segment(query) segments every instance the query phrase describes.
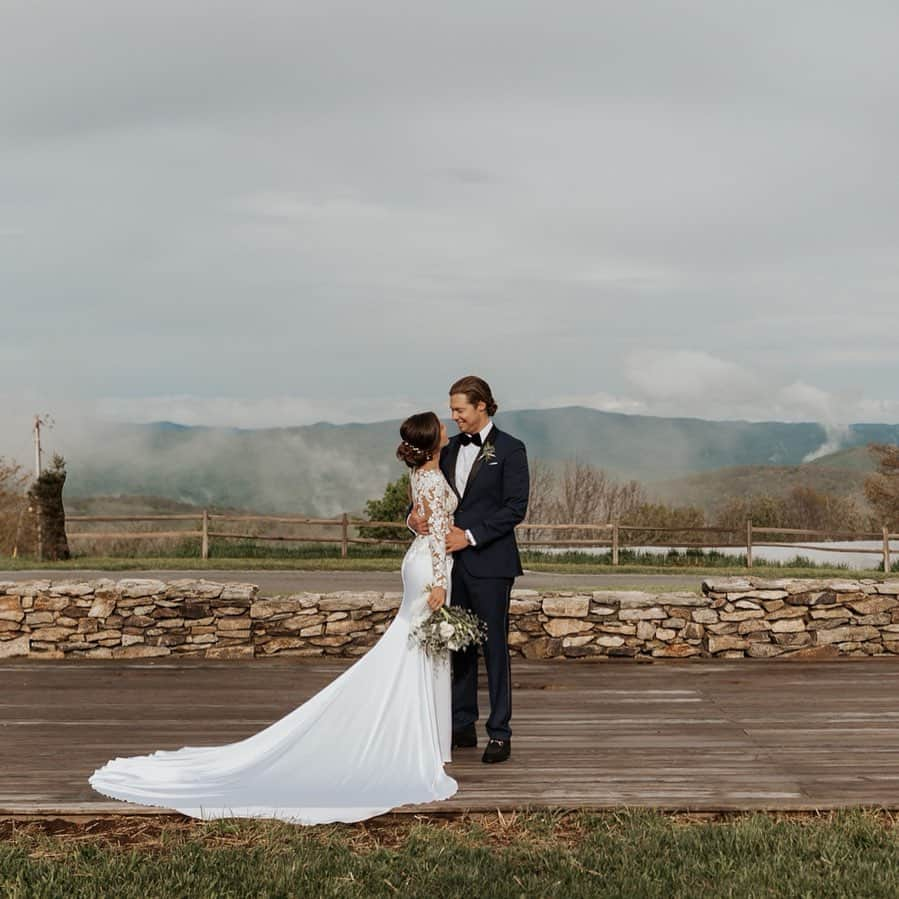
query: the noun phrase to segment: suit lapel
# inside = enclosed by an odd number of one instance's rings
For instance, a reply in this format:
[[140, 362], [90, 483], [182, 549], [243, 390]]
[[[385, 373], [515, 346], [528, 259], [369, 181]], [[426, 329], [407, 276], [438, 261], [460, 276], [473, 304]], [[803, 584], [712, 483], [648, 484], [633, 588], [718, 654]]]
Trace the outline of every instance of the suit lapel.
[[489, 452], [488, 447], [493, 448], [497, 433], [497, 427], [494, 425], [485, 439], [481, 448], [471, 469], [462, 494], [462, 499], [467, 496], [476, 477], [484, 463], [486, 457], [486, 453]]
[[452, 490], [456, 494], [457, 498], [461, 499], [458, 492], [455, 481], [455, 470], [461, 443], [458, 438], [454, 437], [446, 448], [441, 458], [443, 473]]

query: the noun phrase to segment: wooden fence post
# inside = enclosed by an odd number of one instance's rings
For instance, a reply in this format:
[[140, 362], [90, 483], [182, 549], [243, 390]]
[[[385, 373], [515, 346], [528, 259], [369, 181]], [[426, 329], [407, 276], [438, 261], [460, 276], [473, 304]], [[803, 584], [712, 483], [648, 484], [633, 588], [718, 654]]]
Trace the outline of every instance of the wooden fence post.
[[619, 526], [617, 520], [613, 522], [612, 531], [612, 566], [619, 566]]
[[891, 555], [889, 536], [889, 529], [887, 525], [884, 525], [882, 529], [883, 537], [883, 569], [885, 573], [889, 573], [891, 570]]
[[202, 530], [201, 553], [201, 558], [204, 560], [208, 560], [209, 556], [209, 520], [208, 511], [204, 509], [202, 519]]
[[752, 529], [752, 519], [748, 517], [747, 522], [747, 568], [752, 568], [753, 564], [753, 547], [752, 542], [753, 538]]
[[343, 513], [341, 521], [342, 532], [341, 543], [341, 557], [346, 558], [348, 554], [348, 527], [349, 521], [347, 513]]

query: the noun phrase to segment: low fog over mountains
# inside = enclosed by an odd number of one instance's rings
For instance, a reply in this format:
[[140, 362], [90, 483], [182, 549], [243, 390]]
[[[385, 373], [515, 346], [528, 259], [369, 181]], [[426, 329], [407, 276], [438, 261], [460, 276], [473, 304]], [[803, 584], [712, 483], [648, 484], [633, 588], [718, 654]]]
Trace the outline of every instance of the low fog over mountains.
[[[154, 495], [192, 503], [257, 509], [268, 512], [329, 515], [362, 510], [367, 499], [381, 495], [386, 484], [405, 470], [392, 456], [398, 441], [398, 421], [335, 425], [323, 423], [292, 428], [249, 430], [189, 427], [168, 423], [140, 425], [110, 425], [70, 446], [59, 446], [69, 464], [68, 497], [127, 494]], [[531, 457], [557, 462], [577, 458], [603, 468], [619, 478], [635, 478], [649, 485], [731, 466], [794, 466], [814, 457], [821, 447], [833, 443], [833, 435], [815, 423], [737, 422], [625, 415], [572, 406], [558, 409], [502, 412], [496, 424], [526, 441]], [[899, 443], [899, 425], [857, 424], [841, 432], [843, 449], [874, 442]]]

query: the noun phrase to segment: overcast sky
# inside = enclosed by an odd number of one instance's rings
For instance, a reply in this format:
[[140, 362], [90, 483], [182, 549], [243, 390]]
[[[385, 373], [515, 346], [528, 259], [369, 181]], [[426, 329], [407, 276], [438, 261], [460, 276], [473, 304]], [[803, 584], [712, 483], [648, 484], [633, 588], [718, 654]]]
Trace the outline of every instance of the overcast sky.
[[448, 383], [469, 371], [485, 375], [506, 409], [579, 403], [620, 411], [723, 418], [899, 421], [899, 115], [899, 7], [891, 0], [526, 2], [342, 2], [163, 0], [5, 0], [0, 11], [0, 454], [11, 451], [36, 410], [61, 420], [105, 418], [251, 426], [389, 418], [444, 403]]

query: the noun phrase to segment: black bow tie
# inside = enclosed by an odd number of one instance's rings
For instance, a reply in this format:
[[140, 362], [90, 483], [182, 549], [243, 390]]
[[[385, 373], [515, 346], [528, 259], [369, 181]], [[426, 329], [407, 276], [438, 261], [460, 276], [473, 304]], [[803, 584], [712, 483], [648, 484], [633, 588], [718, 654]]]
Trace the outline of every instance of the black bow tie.
[[482, 439], [480, 433], [471, 435], [462, 432], [460, 435], [460, 441], [462, 446], [467, 446], [472, 443], [478, 447], [482, 446]]

